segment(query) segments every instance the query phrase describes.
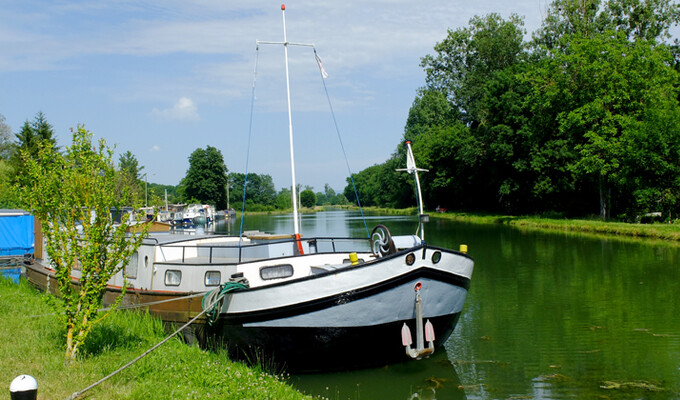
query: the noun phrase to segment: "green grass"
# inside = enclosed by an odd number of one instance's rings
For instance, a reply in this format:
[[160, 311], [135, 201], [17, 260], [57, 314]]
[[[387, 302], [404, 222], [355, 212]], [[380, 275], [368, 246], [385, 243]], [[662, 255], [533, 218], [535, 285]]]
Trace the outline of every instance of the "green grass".
[[[164, 338], [166, 334], [159, 320], [141, 312], [116, 311], [94, 329], [77, 360], [73, 362], [66, 362], [64, 356], [64, 331], [56, 315], [47, 315], [54, 311], [54, 298], [36, 291], [22, 279], [20, 285], [16, 285], [0, 277], [0, 339], [3, 344], [0, 348], [0, 387], [8, 388], [13, 379], [22, 374], [32, 375], [39, 382], [38, 399], [65, 399], [107, 375], [136, 357]], [[283, 382], [283, 377], [273, 375], [257, 367], [252, 368], [241, 363], [231, 362], [225, 352], [209, 352], [194, 346], [188, 346], [178, 339], [173, 339], [124, 371], [86, 393], [85, 398], [112, 399], [311, 399]]]
[[525, 229], [546, 230], [602, 235], [614, 235], [624, 237], [656, 239], [670, 241], [680, 241], [680, 224], [671, 224], [659, 223], [649, 224], [614, 222], [605, 222], [600, 220], [545, 218], [538, 216], [506, 216], [479, 214], [455, 213], [437, 213], [430, 216], [466, 222], [481, 224], [503, 224]]
[[[639, 223], [607, 222], [597, 219], [570, 219], [562, 218], [558, 215], [536, 216], [516, 216], [451, 212], [439, 213], [429, 210], [429, 217], [447, 219], [476, 224], [502, 224], [524, 229], [551, 231], [561, 231], [582, 234], [605, 235], [613, 235], [622, 237], [655, 239], [680, 243], [680, 223], [669, 224], [665, 223]], [[414, 207], [401, 209], [395, 209], [375, 207], [364, 207], [364, 211], [375, 214], [388, 215], [416, 215], [418, 210]], [[359, 209], [355, 207], [346, 207], [350, 209]]]

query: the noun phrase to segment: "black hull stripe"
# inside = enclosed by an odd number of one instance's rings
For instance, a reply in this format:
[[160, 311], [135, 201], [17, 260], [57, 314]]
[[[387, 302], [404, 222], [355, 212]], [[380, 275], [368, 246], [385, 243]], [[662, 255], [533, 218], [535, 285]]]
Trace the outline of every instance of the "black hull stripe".
[[363, 299], [394, 288], [416, 279], [427, 278], [457, 286], [468, 290], [470, 285], [470, 279], [453, 274], [430, 268], [419, 268], [408, 273], [376, 284], [347, 291], [331, 296], [311, 300], [306, 302], [280, 307], [257, 311], [238, 313], [220, 314], [220, 319], [225, 320], [226, 324], [237, 325], [268, 321], [276, 319], [293, 317], [332, 307], [336, 305], [343, 304]]
[[[257, 360], [259, 355], [266, 354], [267, 359], [286, 368], [290, 372], [312, 372], [342, 370], [370, 367], [376, 367], [410, 360], [402, 346], [400, 332], [405, 321], [410, 328], [415, 342], [415, 320], [407, 320], [366, 327], [350, 327], [346, 328], [324, 327], [302, 328], [260, 327], [247, 327], [231, 325], [218, 325], [206, 328], [215, 341], [213, 345], [226, 347], [233, 359], [250, 360]], [[435, 352], [445, 352], [444, 345], [457, 324], [460, 313], [430, 318], [435, 330]]]

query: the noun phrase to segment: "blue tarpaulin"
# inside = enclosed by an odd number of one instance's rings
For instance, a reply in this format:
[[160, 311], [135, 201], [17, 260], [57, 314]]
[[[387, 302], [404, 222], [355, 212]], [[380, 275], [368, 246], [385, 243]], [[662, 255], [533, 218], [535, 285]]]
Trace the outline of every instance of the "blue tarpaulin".
[[13, 215], [9, 216], [0, 216], [0, 256], [7, 255], [21, 255], [34, 252], [34, 217], [31, 215]]

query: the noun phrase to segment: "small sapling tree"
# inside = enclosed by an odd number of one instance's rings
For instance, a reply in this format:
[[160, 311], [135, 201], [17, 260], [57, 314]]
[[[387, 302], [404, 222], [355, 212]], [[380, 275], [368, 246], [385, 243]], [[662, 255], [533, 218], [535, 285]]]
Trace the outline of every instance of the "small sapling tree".
[[[132, 222], [128, 217], [122, 218], [119, 224], [114, 223], [114, 213], [123, 211], [123, 207], [132, 205], [131, 188], [116, 186], [116, 172], [112, 158], [113, 152], [102, 139], [96, 144], [92, 144], [92, 134], [80, 125], [73, 133], [73, 144], [65, 149], [64, 154], [59, 153], [51, 142], [42, 140], [36, 157], [25, 153], [23, 158], [26, 170], [17, 186], [22, 202], [42, 223], [46, 251], [52, 266], [55, 270], [64, 310], [63, 317], [66, 329], [66, 358], [74, 359], [81, 345], [94, 325], [115, 309], [122, 297], [103, 315], [99, 313], [108, 280], [127, 264], [131, 256], [140, 246], [148, 228], [145, 223], [140, 233], [132, 235], [125, 233]], [[78, 284], [73, 284], [71, 276], [75, 269], [80, 270], [81, 276]]]

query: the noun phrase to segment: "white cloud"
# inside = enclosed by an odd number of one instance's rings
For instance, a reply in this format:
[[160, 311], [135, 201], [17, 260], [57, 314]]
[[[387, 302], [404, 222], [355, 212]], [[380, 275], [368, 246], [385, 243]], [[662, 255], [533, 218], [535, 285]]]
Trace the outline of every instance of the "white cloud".
[[152, 115], [160, 120], [187, 121], [195, 121], [201, 119], [197, 111], [197, 107], [191, 99], [186, 97], [181, 97], [172, 107], [160, 110], [155, 108], [152, 111]]
[[157, 145], [154, 145], [150, 148], [150, 152], [158, 152], [162, 149]]

